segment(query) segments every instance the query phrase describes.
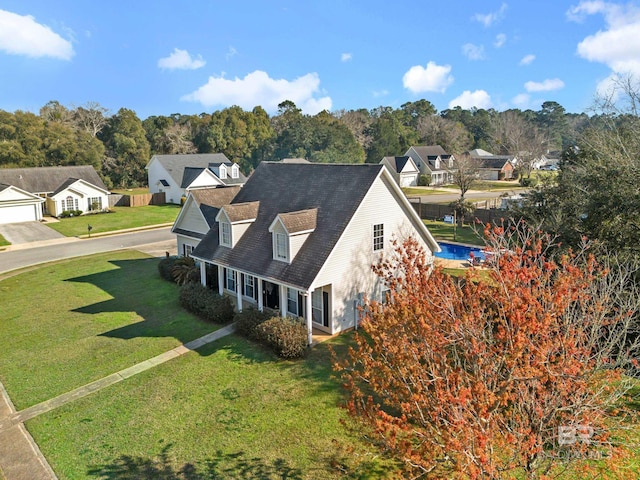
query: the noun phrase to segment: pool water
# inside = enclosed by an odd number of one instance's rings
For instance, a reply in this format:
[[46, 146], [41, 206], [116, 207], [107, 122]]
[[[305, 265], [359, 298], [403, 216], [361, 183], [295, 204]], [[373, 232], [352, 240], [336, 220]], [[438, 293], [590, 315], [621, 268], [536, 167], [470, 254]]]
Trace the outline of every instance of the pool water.
[[474, 258], [484, 259], [485, 256], [481, 248], [454, 244], [443, 242], [438, 242], [442, 250], [442, 251], [434, 255], [439, 258], [454, 260], [468, 260], [473, 252]]

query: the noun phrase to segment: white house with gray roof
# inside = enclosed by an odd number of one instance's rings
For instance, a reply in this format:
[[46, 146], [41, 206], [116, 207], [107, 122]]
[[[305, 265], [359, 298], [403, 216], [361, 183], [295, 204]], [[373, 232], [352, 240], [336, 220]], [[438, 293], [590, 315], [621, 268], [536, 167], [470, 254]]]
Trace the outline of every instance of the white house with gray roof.
[[223, 153], [213, 154], [187, 154], [165, 155], [154, 155], [146, 166], [150, 193], [164, 192], [167, 203], [179, 204], [189, 191], [200, 188], [208, 188], [221, 186], [242, 185], [246, 182], [246, 178], [242, 173], [238, 165], [232, 162]]
[[303, 318], [308, 328], [310, 342], [313, 328], [333, 334], [354, 326], [359, 318], [359, 307], [365, 297], [383, 299], [387, 288], [372, 272], [371, 266], [393, 250], [392, 239], [402, 241], [410, 236], [416, 238], [431, 260], [439, 246], [409, 203], [388, 169], [382, 165], [340, 165], [334, 164], [262, 162], [233, 200], [219, 209], [215, 222], [190, 256], [201, 262], [201, 282], [235, 298], [237, 310], [253, 305], [260, 310], [268, 308], [282, 315]]
[[452, 183], [453, 173], [455, 166], [455, 160], [454, 156], [448, 153], [439, 145], [431, 145], [427, 146], [411, 146], [404, 155], [410, 156], [413, 160], [420, 173], [431, 177], [430, 185], [440, 185]]
[[[13, 201], [0, 204], [0, 223], [10, 223], [42, 220], [43, 212], [57, 217], [65, 210], [79, 210], [84, 213], [108, 208], [108, 198], [109, 192], [93, 166], [87, 165], [80, 166], [67, 166], [0, 169], [0, 184], [16, 187], [4, 193], [7, 198], [12, 197], [14, 201], [20, 198], [21, 208]], [[24, 205], [26, 203], [38, 203], [39, 211], [35, 213]], [[40, 201], [33, 199], [29, 200], [24, 198], [24, 194], [19, 192], [27, 192]]]

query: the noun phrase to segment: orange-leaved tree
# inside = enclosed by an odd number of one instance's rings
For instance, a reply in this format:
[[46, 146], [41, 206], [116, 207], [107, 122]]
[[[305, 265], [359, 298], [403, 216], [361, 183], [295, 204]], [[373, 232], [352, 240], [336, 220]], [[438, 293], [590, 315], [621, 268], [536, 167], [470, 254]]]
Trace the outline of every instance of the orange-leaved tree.
[[[627, 272], [602, 267], [586, 250], [552, 259], [548, 253], [549, 239], [524, 227], [506, 229], [495, 227], [485, 229], [492, 260], [488, 280], [478, 281], [469, 274], [462, 281], [433, 268], [414, 239], [396, 245], [394, 256], [381, 260], [373, 270], [391, 289], [389, 301], [383, 304], [370, 300], [363, 309], [361, 327], [347, 358], [334, 362], [349, 393], [347, 411], [373, 430], [375, 441], [401, 461], [410, 475], [466, 478], [541, 477], [559, 472], [569, 460], [577, 461], [573, 466], [600, 468], [618, 478], [619, 455], [627, 451], [612, 435], [613, 429], [629, 420], [620, 413], [629, 384], [622, 370], [636, 368], [637, 344], [633, 344], [630, 328], [632, 318], [639, 313], [638, 294], [629, 286]], [[585, 460], [598, 455], [600, 462]]]

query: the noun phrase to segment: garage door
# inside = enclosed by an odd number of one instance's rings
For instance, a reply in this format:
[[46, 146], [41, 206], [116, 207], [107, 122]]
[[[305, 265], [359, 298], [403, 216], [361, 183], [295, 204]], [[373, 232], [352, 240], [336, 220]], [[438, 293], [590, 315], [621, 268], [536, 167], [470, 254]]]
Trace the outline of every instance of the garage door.
[[407, 187], [415, 185], [415, 175], [402, 175], [400, 178], [400, 186], [403, 187]]
[[4, 206], [0, 207], [0, 224], [14, 223], [30, 221], [37, 221], [35, 205], [18, 205], [16, 206]]

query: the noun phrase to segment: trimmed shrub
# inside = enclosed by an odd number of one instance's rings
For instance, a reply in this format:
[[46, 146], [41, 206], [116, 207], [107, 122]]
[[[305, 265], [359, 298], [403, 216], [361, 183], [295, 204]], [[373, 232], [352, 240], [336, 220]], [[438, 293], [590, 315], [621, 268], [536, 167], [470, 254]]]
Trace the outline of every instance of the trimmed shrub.
[[230, 299], [225, 296], [221, 296], [212, 290], [196, 282], [190, 282], [183, 285], [180, 290], [179, 297], [180, 304], [187, 310], [204, 319], [216, 323], [221, 324], [230, 322], [233, 318], [234, 312], [233, 306]]
[[521, 177], [519, 180], [519, 184], [523, 187], [534, 187], [536, 186], [538, 182], [537, 178], [533, 177]]
[[193, 259], [189, 257], [179, 257], [174, 263], [174, 265], [171, 271], [174, 280], [179, 286], [189, 282], [198, 282], [200, 279], [200, 272]]
[[275, 353], [282, 358], [289, 359], [300, 358], [306, 355], [307, 349], [307, 331], [306, 327], [299, 319], [295, 319], [278, 317], [273, 317], [258, 325], [255, 329], [255, 334], [259, 341], [272, 348]]
[[234, 322], [236, 325], [236, 332], [245, 337], [252, 340], [259, 340], [256, 335], [256, 328], [271, 317], [270, 313], [260, 311], [254, 308], [248, 308], [241, 312], [236, 313], [234, 317]]
[[174, 276], [173, 274], [173, 270], [179, 257], [174, 256], [170, 256], [162, 259], [158, 264], [158, 268], [160, 276], [164, 279], [168, 281], [175, 282]]
[[420, 174], [418, 180], [418, 186], [429, 186], [431, 182], [431, 175]]

